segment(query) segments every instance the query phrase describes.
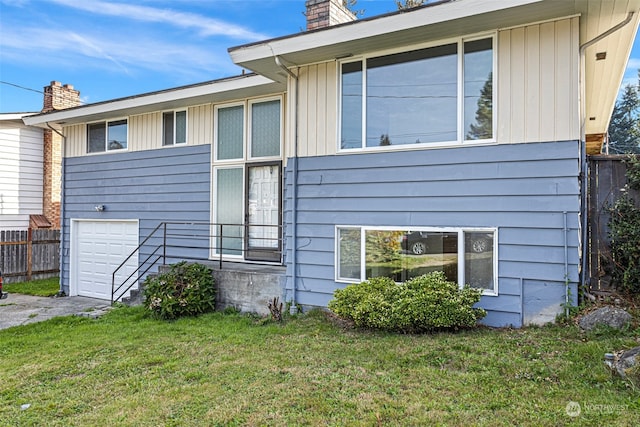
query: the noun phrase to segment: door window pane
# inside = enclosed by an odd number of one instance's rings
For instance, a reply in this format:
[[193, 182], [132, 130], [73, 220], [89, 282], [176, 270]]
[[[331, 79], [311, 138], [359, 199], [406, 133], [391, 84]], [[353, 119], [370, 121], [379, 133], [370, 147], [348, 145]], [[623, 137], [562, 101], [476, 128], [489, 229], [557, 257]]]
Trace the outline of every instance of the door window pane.
[[[216, 221], [217, 225], [214, 231], [215, 239], [215, 245], [219, 253], [231, 255], [242, 255], [243, 239], [242, 227], [243, 221], [243, 168], [234, 168], [232, 169], [218, 169], [216, 176]], [[222, 233], [222, 245], [219, 244], [219, 224], [223, 224]]]
[[342, 64], [342, 78], [341, 133], [341, 149], [362, 148], [362, 97], [363, 93], [362, 72], [362, 62]]
[[366, 107], [366, 146], [369, 147], [451, 141], [457, 140], [457, 43], [375, 58], [367, 60]]
[[492, 39], [484, 39], [464, 43], [464, 132], [466, 140], [489, 139], [493, 138], [493, 62]]
[[262, 102], [252, 104], [251, 115], [251, 157], [260, 157], [279, 156], [280, 152], [280, 139], [281, 135], [280, 130], [280, 100]]
[[222, 108], [218, 110], [217, 137], [217, 159], [221, 160], [232, 159], [238, 159], [243, 157], [243, 146], [244, 106], [235, 106], [233, 107]]
[[279, 248], [279, 210], [280, 206], [279, 185], [279, 166], [275, 165], [267, 165], [263, 166], [248, 167], [249, 190], [248, 203], [249, 231], [249, 237], [248, 242], [249, 248]]

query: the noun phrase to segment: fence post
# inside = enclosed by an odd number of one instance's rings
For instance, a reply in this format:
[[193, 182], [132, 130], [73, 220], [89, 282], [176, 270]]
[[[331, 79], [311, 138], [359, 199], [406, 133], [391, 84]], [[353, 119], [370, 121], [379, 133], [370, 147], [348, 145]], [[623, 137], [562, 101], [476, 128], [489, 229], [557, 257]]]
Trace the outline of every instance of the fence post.
[[33, 268], [32, 269], [33, 261], [33, 251], [32, 240], [33, 236], [31, 227], [29, 227], [27, 233], [27, 281], [31, 281]]

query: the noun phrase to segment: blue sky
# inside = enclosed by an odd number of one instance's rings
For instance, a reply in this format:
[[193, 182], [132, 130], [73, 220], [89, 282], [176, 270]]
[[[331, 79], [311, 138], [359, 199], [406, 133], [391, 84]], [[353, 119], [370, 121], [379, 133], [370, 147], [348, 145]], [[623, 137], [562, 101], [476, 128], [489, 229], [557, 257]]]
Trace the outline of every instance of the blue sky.
[[[112, 0], [0, 0], [0, 82], [0, 113], [39, 111], [42, 107], [42, 88], [54, 80], [73, 85], [80, 92], [83, 103], [91, 103], [216, 79], [239, 74], [241, 70], [230, 61], [226, 48], [251, 42], [300, 32], [305, 29], [304, 0], [142, 0], [134, 1]], [[364, 10], [364, 18], [397, 10], [394, 0], [359, 0], [355, 8]], [[635, 82], [636, 71], [640, 65], [640, 44], [637, 37], [625, 78], [626, 82]]]

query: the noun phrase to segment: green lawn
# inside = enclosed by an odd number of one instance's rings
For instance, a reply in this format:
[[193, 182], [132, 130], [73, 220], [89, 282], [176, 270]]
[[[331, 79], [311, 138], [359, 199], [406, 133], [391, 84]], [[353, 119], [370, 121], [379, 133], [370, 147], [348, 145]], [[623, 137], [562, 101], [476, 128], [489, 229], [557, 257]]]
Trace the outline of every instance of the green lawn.
[[[479, 330], [428, 335], [403, 335], [343, 329], [331, 322], [319, 311], [289, 321], [284, 325], [260, 322], [250, 317], [218, 313], [168, 323], [150, 318], [139, 308], [118, 308], [98, 320], [70, 317], [0, 331], [0, 426], [98, 426], [309, 425], [401, 426], [442, 425], [594, 425], [640, 425], [640, 392], [625, 381], [611, 376], [602, 363], [604, 352], [636, 346], [639, 329], [618, 333], [581, 333], [574, 325], [514, 330]], [[566, 407], [571, 402], [579, 403], [581, 411], [577, 417], [568, 417]]]
[[59, 291], [60, 288], [59, 283], [59, 277], [52, 277], [54, 278], [43, 279], [11, 284], [3, 284], [3, 289], [5, 292], [41, 296], [46, 297], [56, 295]]

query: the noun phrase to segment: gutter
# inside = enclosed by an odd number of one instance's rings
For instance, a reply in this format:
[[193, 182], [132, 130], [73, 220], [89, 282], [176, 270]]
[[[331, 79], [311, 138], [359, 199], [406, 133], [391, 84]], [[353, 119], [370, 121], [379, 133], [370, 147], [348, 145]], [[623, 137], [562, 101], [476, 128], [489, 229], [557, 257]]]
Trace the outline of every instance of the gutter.
[[295, 82], [294, 132], [294, 150], [292, 176], [292, 232], [292, 254], [291, 258], [292, 270], [291, 276], [292, 284], [292, 291], [290, 303], [290, 314], [297, 314], [298, 310], [296, 297], [297, 285], [297, 250], [296, 246], [297, 238], [297, 189], [298, 167], [298, 128], [299, 92], [299, 81], [298, 76], [282, 63], [280, 56], [274, 54], [274, 60], [277, 66], [284, 70]]
[[63, 293], [64, 273], [64, 253], [65, 247], [64, 232], [65, 226], [64, 222], [65, 218], [64, 212], [65, 204], [65, 160], [66, 136], [50, 125], [49, 122], [45, 122], [46, 126], [52, 131], [59, 135], [62, 139], [61, 148], [61, 191], [60, 198], [61, 196], [60, 211], [60, 244], [59, 255], [60, 263], [59, 286], [59, 291], [61, 295]]
[[[588, 225], [586, 212], [587, 208], [587, 183], [588, 165], [586, 159], [586, 136], [585, 73], [585, 55], [586, 49], [621, 29], [630, 23], [634, 16], [635, 12], [631, 11], [624, 20], [597, 36], [580, 45], [579, 51], [580, 105], [580, 156], [579, 173], [581, 184], [581, 207], [580, 205], [582, 248], [581, 271], [580, 286], [586, 290], [587, 274], [587, 254], [588, 250], [587, 233], [587, 227]], [[569, 280], [567, 276], [567, 293]]]

